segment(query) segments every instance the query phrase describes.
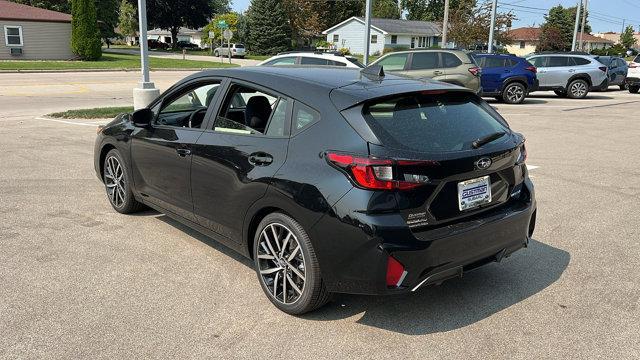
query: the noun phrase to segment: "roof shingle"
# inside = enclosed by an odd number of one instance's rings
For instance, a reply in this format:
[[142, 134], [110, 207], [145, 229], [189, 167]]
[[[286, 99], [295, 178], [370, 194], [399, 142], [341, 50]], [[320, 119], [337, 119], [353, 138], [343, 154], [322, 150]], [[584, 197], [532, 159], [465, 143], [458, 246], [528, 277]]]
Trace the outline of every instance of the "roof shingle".
[[7, 20], [37, 21], [42, 22], [71, 22], [71, 15], [63, 13], [15, 3], [4, 0], [0, 0], [0, 19]]

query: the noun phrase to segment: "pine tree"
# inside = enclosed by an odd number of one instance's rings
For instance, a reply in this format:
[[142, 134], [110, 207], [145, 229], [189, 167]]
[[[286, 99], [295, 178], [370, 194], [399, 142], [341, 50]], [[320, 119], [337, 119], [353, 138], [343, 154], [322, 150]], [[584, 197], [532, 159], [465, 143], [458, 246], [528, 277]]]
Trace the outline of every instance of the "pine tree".
[[72, 0], [71, 14], [72, 16], [72, 30], [71, 47], [73, 52], [83, 60], [88, 60], [93, 61], [98, 60], [101, 56], [101, 42], [97, 19], [96, 9], [94, 0]]
[[249, 48], [254, 54], [265, 55], [273, 55], [288, 50], [291, 46], [291, 29], [286, 11], [282, 0], [253, 0], [247, 14], [247, 21], [249, 26], [248, 43]]
[[619, 42], [627, 49], [631, 48], [636, 44], [636, 40], [634, 36], [634, 31], [633, 26], [627, 26], [622, 34], [621, 34]]

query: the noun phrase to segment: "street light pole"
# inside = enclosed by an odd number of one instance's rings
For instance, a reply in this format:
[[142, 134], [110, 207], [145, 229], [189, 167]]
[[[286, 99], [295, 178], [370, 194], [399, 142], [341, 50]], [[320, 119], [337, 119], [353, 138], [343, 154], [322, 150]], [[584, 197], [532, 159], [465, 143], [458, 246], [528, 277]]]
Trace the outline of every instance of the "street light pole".
[[371, 33], [370, 29], [371, 25], [372, 0], [366, 0], [365, 19], [365, 28], [364, 51], [364, 65], [368, 65], [369, 59], [370, 41]]
[[159, 89], [155, 88], [154, 83], [150, 81], [148, 61], [147, 23], [146, 0], [138, 0], [139, 26], [139, 36], [141, 64], [142, 80], [139, 84], [139, 87], [133, 89], [134, 110], [146, 107], [148, 105], [160, 94]]
[[494, 32], [495, 28], [496, 19], [497, 5], [497, 0], [493, 0], [492, 7], [491, 22], [489, 35], [488, 52], [488, 53], [492, 53], [493, 51]]
[[578, 32], [580, 16], [582, 1], [583, 0], [579, 0], [578, 2], [575, 20], [574, 30], [572, 44], [572, 50], [570, 51], [576, 51], [577, 32]]
[[442, 48], [446, 48], [447, 46], [447, 33], [448, 29], [449, 11], [449, 0], [445, 0], [444, 9], [444, 15], [442, 33]]

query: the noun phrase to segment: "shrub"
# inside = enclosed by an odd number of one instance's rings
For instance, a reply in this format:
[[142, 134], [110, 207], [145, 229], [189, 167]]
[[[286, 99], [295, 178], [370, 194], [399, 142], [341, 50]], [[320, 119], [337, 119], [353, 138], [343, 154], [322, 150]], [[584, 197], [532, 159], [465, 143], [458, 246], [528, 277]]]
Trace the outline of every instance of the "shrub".
[[102, 56], [101, 49], [102, 44], [98, 24], [95, 4], [95, 0], [72, 0], [72, 30], [71, 47], [73, 52], [83, 60], [96, 61]]
[[350, 49], [348, 48], [341, 48], [337, 51], [341, 54], [346, 56], [347, 55], [351, 55]]
[[383, 50], [383, 55], [389, 53], [399, 51], [404, 51], [409, 50], [409, 47], [407, 46], [385, 46]]

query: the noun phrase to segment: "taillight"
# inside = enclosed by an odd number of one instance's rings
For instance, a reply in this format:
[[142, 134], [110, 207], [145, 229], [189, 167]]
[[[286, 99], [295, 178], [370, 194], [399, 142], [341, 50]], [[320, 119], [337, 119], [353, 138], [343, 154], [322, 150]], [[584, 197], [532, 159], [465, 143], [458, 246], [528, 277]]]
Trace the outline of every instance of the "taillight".
[[604, 72], [607, 72], [608, 68], [606, 66], [602, 66], [598, 68], [600, 69], [600, 70]]
[[406, 166], [427, 165], [433, 165], [438, 163], [433, 161], [422, 161], [402, 160], [384, 159], [368, 157], [361, 157], [348, 154], [344, 154], [329, 152], [325, 156], [330, 163], [348, 173], [355, 183], [359, 186], [366, 189], [383, 190], [409, 190], [420, 186], [429, 181], [425, 175], [406, 175], [403, 180], [398, 180], [398, 169]]
[[386, 278], [386, 285], [389, 287], [396, 287], [400, 286], [406, 274], [404, 267], [400, 262], [393, 257], [389, 256], [388, 258]]
[[469, 68], [469, 72], [475, 76], [480, 76], [481, 74], [481, 68], [479, 67], [471, 67], [473, 68]]
[[525, 69], [534, 73], [537, 73], [537, 68], [534, 66], [529, 66], [525, 68]]

